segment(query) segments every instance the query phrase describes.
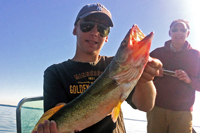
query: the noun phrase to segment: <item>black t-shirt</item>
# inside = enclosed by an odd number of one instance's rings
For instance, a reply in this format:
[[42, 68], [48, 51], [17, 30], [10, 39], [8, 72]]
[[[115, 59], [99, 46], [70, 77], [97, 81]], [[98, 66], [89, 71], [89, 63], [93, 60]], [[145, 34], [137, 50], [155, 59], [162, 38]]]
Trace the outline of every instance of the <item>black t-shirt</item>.
[[[68, 103], [81, 94], [102, 74], [105, 69], [109, 64], [113, 58], [114, 57], [101, 56], [100, 60], [96, 63], [93, 62], [89, 63], [76, 62], [71, 60], [66, 61], [59, 64], [55, 64], [47, 68], [44, 73], [44, 111], [46, 111], [53, 107], [57, 104], [61, 102]], [[113, 123], [111, 116], [107, 116], [102, 120], [94, 125], [83, 130], [81, 133], [97, 133], [98, 130], [99, 132], [100, 133], [113, 133], [116, 128], [116, 123]], [[121, 131], [125, 132], [123, 121], [123, 120], [122, 112], [120, 112], [120, 117], [122, 117], [118, 119], [118, 125], [121, 125]], [[125, 100], [134, 108], [136, 108], [134, 104], [131, 102], [131, 98], [132, 94], [130, 94], [128, 98]], [[132, 92], [133, 94], [134, 90], [134, 88]]]

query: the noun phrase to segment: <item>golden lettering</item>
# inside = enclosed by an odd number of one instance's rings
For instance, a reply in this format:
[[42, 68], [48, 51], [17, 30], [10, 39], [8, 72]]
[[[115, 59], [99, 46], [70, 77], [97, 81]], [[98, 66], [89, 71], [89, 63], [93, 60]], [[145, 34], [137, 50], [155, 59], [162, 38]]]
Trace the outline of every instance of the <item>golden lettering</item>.
[[86, 77], [89, 77], [90, 75], [90, 73], [88, 72], [86, 72]]
[[94, 76], [97, 76], [97, 72], [95, 70], [94, 72]]
[[86, 78], [85, 73], [81, 73], [82, 78], [85, 78], [85, 76]]
[[74, 76], [76, 80], [80, 79], [78, 75], [76, 73]]
[[70, 93], [73, 94], [80, 94], [84, 92], [89, 86], [90, 85], [84, 84], [82, 85], [70, 85]]
[[95, 80], [95, 77], [88, 77], [88, 80]]
[[100, 71], [97, 71], [97, 76], [100, 76]]
[[99, 76], [104, 72], [98, 71], [88, 71], [90, 72], [85, 72], [73, 75], [75, 76], [73, 77], [77, 80], [88, 77], [89, 80], [94, 80], [89, 77], [91, 77], [95, 76], [93, 77]]
[[78, 85], [70, 85], [70, 93], [72, 94], [76, 94], [76, 90], [78, 90]]
[[90, 71], [90, 76], [93, 76], [93, 71]]

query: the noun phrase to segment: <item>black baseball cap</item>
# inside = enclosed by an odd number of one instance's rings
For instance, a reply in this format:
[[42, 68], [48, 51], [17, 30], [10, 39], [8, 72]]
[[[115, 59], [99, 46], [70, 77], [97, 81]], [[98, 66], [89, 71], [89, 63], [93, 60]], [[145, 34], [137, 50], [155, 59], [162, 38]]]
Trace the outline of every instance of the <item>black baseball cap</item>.
[[110, 11], [103, 5], [99, 3], [94, 3], [96, 4], [88, 4], [83, 7], [79, 12], [77, 16], [74, 24], [76, 25], [76, 24], [78, 20], [86, 17], [92, 14], [100, 13], [101, 14], [105, 14], [106, 18], [107, 16], [108, 22], [108, 26], [113, 27], [112, 17]]

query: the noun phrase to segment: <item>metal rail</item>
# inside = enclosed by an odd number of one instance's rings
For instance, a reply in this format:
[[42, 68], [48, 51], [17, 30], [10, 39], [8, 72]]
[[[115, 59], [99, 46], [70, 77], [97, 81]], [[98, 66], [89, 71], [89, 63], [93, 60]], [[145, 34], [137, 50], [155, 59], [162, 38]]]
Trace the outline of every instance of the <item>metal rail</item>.
[[36, 101], [43, 100], [43, 96], [39, 96], [37, 97], [27, 97], [22, 99], [18, 104], [16, 110], [16, 121], [17, 133], [22, 133], [21, 126], [21, 108], [24, 103], [32, 101]]

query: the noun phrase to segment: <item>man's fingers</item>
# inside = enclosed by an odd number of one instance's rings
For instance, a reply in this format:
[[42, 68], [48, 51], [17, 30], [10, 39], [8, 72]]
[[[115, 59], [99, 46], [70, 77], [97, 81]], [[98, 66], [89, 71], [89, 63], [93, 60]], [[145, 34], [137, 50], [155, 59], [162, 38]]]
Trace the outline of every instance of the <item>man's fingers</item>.
[[152, 76], [158, 76], [159, 74], [160, 68], [163, 66], [161, 64], [156, 61], [156, 63], [157, 63], [159, 64], [155, 65], [154, 62], [148, 62], [147, 65], [146, 65], [143, 73], [147, 73], [151, 75]]
[[50, 125], [51, 133], [57, 133], [57, 126], [56, 122], [52, 120], [50, 123]]
[[42, 123], [40, 123], [37, 128], [37, 133], [44, 133], [44, 124]]
[[44, 123], [44, 133], [50, 133], [50, 121], [49, 120], [45, 120]]
[[150, 74], [144, 71], [140, 79], [140, 82], [146, 82], [150, 81], [154, 79], [154, 78], [155, 77]]
[[160, 68], [158, 69], [162, 68], [163, 65], [162, 64], [160, 60], [159, 59], [153, 58], [149, 56], [149, 60], [147, 64], [151, 66], [151, 67]]
[[150, 81], [154, 79], [154, 77], [159, 75], [159, 71], [162, 67], [162, 65], [161, 61], [157, 60], [159, 59], [154, 59], [150, 57], [149, 56], [149, 60], [145, 67], [142, 75], [140, 79], [140, 82], [146, 82]]

